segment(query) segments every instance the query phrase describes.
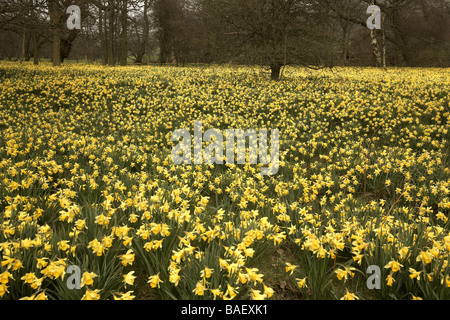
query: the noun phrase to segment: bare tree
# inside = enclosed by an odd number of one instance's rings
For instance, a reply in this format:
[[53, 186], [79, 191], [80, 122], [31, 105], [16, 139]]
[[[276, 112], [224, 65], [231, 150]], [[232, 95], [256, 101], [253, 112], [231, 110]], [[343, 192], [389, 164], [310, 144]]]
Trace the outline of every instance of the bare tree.
[[153, 15], [155, 22], [159, 43], [160, 56], [158, 61], [162, 64], [179, 60], [183, 51], [182, 45], [185, 34], [183, 27], [184, 22], [183, 5], [180, 0], [155, 0], [153, 7]]
[[57, 0], [47, 0], [50, 15], [50, 19], [52, 38], [53, 50], [52, 52], [53, 66], [61, 66], [61, 59], [60, 52], [61, 48], [60, 35], [60, 18], [62, 15], [59, 4]]
[[122, 0], [121, 13], [121, 26], [122, 30], [121, 32], [120, 51], [120, 64], [123, 66], [127, 65], [128, 53], [128, 0]]
[[270, 67], [272, 80], [279, 80], [282, 67], [288, 64], [301, 64], [306, 65], [313, 64], [326, 67], [332, 65], [326, 50], [320, 49], [325, 39], [331, 40], [327, 16], [327, 9], [318, 1], [284, 0], [275, 1], [271, 0], [230, 0], [226, 1], [217, 1], [222, 9], [222, 17], [225, 28], [225, 34], [235, 46], [241, 49], [239, 54], [244, 61], [266, 65]]
[[132, 28], [134, 31], [134, 39], [130, 39], [130, 48], [131, 52], [135, 59], [135, 63], [139, 64], [143, 63], [143, 59], [148, 49], [150, 33], [150, 28], [151, 20], [150, 22], [149, 12], [152, 4], [152, 0], [145, 0], [134, 3], [136, 13], [128, 19], [132, 22], [131, 23]]
[[[71, 55], [77, 58], [81, 55], [101, 57], [103, 64], [126, 64], [129, 52], [138, 64], [153, 51], [159, 55], [159, 62], [183, 64], [190, 62], [259, 64], [268, 68], [274, 80], [282, 77], [284, 65], [299, 64], [315, 68], [337, 65], [372, 65], [449, 66], [450, 56], [450, 2], [446, 0], [181, 0], [0, 0], [0, 56], [25, 61], [32, 58], [36, 65], [41, 57], [51, 57], [54, 65], [58, 66]], [[373, 3], [382, 9], [382, 30], [368, 30], [366, 8]], [[68, 17], [67, 8], [75, 3], [82, 9], [82, 30], [69, 30], [66, 25]]]
[[[338, 0], [328, 0], [331, 4], [331, 15], [339, 19], [361, 26], [369, 36], [373, 54], [375, 58], [376, 65], [385, 67], [387, 63], [387, 47], [390, 46], [392, 58], [399, 64], [395, 56], [397, 52], [404, 64], [409, 65], [415, 65], [414, 57], [418, 55], [418, 48], [427, 51], [428, 46], [438, 43], [438, 48], [448, 48], [449, 41], [443, 38], [449, 38], [450, 13], [449, 9], [450, 3], [445, 0], [380, 0], [376, 1], [356, 0], [352, 0], [354, 9], [350, 12], [343, 10], [342, 1]], [[373, 4], [379, 6], [382, 13], [382, 26], [381, 30], [367, 31], [365, 8]], [[439, 27], [435, 26], [431, 27], [434, 21], [438, 21]], [[435, 39], [430, 42], [430, 37]], [[430, 29], [434, 31], [430, 33]], [[430, 35], [434, 33], [434, 37]]]
[[98, 9], [99, 25], [98, 27], [100, 40], [101, 52], [101, 56], [102, 64], [105, 65], [107, 64], [107, 44], [104, 30], [106, 27], [105, 23], [106, 19], [104, 17], [104, 10], [102, 5], [98, 4], [97, 3]]
[[[47, 26], [47, 22], [43, 13], [43, 0], [15, 0], [13, 1], [0, 1], [0, 32], [12, 32], [17, 34], [21, 40], [21, 48], [20, 61], [29, 61], [31, 56], [33, 56], [35, 65], [39, 63], [39, 48], [48, 40], [45, 36], [45, 30]], [[5, 46], [11, 46], [11, 44], [5, 44]]]
[[118, 1], [110, 0], [97, 0], [93, 2], [98, 9], [99, 25], [99, 36], [101, 44], [102, 62], [105, 66], [107, 64], [112, 66], [115, 65], [115, 49], [116, 23], [116, 19], [118, 15], [117, 10], [119, 3]]

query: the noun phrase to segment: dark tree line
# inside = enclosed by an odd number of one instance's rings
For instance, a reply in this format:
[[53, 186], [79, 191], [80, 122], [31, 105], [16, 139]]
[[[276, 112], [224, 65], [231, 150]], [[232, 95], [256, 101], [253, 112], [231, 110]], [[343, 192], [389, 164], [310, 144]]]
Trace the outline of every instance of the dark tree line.
[[[450, 66], [450, 0], [383, 0], [375, 1], [353, 0], [14, 0], [0, 0], [0, 58], [27, 61], [32, 59], [36, 65], [43, 58], [50, 58], [56, 67], [66, 59], [99, 60], [105, 65], [136, 63], [171, 63], [183, 65], [189, 63], [234, 63], [263, 65], [270, 69], [273, 79], [279, 79], [283, 66], [292, 64], [309, 66], [314, 68], [340, 65], [411, 66]], [[371, 3], [379, 6], [382, 13], [382, 29], [369, 30], [365, 24], [369, 15], [365, 12]], [[69, 15], [66, 11], [70, 5], [77, 5], [81, 10], [81, 29], [68, 29], [66, 23]]]

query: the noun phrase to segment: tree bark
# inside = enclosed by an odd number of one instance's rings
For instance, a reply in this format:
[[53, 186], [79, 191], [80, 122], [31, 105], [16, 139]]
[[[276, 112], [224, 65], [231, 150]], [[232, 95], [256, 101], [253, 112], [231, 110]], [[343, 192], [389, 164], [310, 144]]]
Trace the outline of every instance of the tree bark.
[[113, 42], [114, 44], [114, 6], [113, 4], [114, 2], [110, 0], [109, 3], [108, 7], [109, 13], [109, 33], [108, 54], [108, 64], [112, 66], [115, 64], [114, 57]]
[[349, 50], [349, 40], [351, 25], [346, 21], [344, 21], [342, 25], [343, 36], [342, 41], [343, 58], [343, 62], [344, 66], [347, 66], [348, 62]]
[[38, 65], [39, 63], [39, 49], [38, 44], [36, 31], [34, 29], [32, 33], [33, 47], [33, 61], [34, 65]]
[[386, 60], [386, 31], [384, 17], [384, 13], [382, 16], [382, 53], [382, 66], [385, 70], [387, 65]]
[[106, 65], [107, 63], [107, 54], [105, 36], [104, 27], [103, 23], [104, 25], [103, 9], [101, 8], [99, 8], [99, 33], [101, 45], [101, 51], [102, 65]]
[[128, 8], [127, 10], [128, 1], [126, 0], [121, 0], [123, 1], [122, 5], [121, 20], [122, 27], [121, 42], [121, 51], [120, 62], [121, 66], [126, 66], [127, 64], [128, 52], [128, 35], [127, 31], [128, 27]]
[[162, 34], [159, 39], [160, 51], [160, 55], [159, 59], [161, 64], [165, 64], [165, 63], [169, 62], [171, 54], [170, 46], [169, 46], [167, 38], [169, 37], [167, 36], [166, 35], [164, 29]]
[[143, 38], [142, 46], [146, 49], [146, 48], [148, 41], [150, 29], [150, 21], [149, 17], [148, 12], [150, 6], [150, 2], [145, 0], [143, 17], [144, 21]]
[[278, 81], [280, 79], [281, 65], [280, 63], [272, 63], [270, 67], [271, 71], [271, 79], [275, 81]]
[[73, 41], [75, 40], [78, 34], [78, 32], [76, 29], [72, 29], [74, 30], [71, 30], [68, 38], [66, 39], [61, 39], [60, 42], [60, 50], [61, 62], [65, 62], [63, 61], [69, 56], [72, 46]]
[[49, 3], [50, 15], [52, 31], [53, 50], [52, 55], [53, 62], [53, 66], [60, 66], [61, 64], [60, 45], [59, 22], [60, 15], [59, 12], [58, 3], [54, 0], [50, 0]]
[[373, 54], [375, 58], [376, 67], [381, 67], [382, 65], [382, 61], [381, 54], [379, 48], [377, 36], [376, 31], [376, 29], [372, 29], [370, 34], [371, 36], [371, 43], [373, 51]]
[[386, 59], [386, 40], [385, 35], [386, 31], [384, 29], [383, 31], [382, 48], [383, 48], [382, 57], [382, 65], [385, 70], [387, 66]]
[[25, 59], [26, 43], [26, 27], [23, 28], [22, 39], [22, 50], [21, 54], [20, 63], [22, 63]]
[[394, 38], [395, 38], [402, 57], [407, 66], [409, 66], [411, 61], [412, 55], [410, 51], [410, 47], [408, 45], [408, 39], [405, 33], [403, 22], [403, 13], [397, 8], [391, 12], [391, 20], [393, 24], [393, 28]]

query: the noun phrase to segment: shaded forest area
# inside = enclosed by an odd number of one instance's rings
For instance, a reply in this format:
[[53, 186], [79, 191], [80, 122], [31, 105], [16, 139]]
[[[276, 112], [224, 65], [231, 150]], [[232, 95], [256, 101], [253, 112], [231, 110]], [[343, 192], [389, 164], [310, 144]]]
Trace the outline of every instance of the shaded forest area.
[[[304, 65], [312, 67], [351, 66], [371, 66], [450, 67], [450, 0], [397, 0], [375, 1], [351, 0], [115, 0], [0, 0], [0, 59], [39, 62], [43, 59], [50, 59], [56, 67], [66, 60], [99, 61], [105, 65], [147, 64], [152, 63], [184, 65], [189, 63], [228, 63], [261, 65], [270, 68], [273, 80], [279, 78], [281, 68], [286, 65]], [[369, 30], [366, 24], [368, 17], [367, 8], [374, 3], [381, 9], [382, 24], [381, 29]], [[70, 5], [77, 5], [81, 10], [81, 29], [68, 29], [67, 22], [69, 15], [66, 11]]]

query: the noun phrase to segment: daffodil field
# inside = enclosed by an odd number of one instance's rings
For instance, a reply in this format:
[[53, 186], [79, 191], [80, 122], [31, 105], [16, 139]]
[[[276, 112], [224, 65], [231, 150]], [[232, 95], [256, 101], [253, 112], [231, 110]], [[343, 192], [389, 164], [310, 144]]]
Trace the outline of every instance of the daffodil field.
[[[187, 67], [151, 66], [106, 67], [84, 64], [68, 64], [58, 69], [44, 63], [39, 66], [0, 61], [0, 298], [8, 299], [277, 299], [276, 288], [261, 267], [280, 246], [289, 247], [295, 255], [276, 271], [294, 285], [300, 299], [450, 299], [450, 110], [449, 106], [450, 74], [448, 69], [346, 68], [316, 71], [291, 67], [285, 69], [282, 81], [274, 82], [257, 68], [229, 66], [191, 66]], [[171, 161], [172, 132], [180, 127], [192, 130], [194, 121], [202, 121], [204, 128], [280, 129], [280, 167], [277, 175], [261, 176], [258, 164], [176, 165]], [[380, 289], [367, 289], [368, 266], [378, 266], [381, 271]], [[78, 266], [81, 271], [81, 289], [70, 289], [67, 284], [69, 266]]]

